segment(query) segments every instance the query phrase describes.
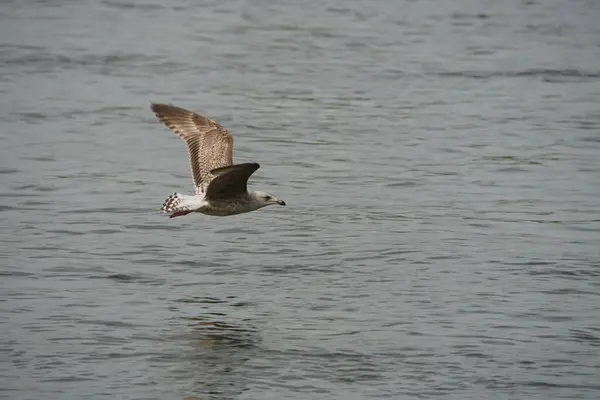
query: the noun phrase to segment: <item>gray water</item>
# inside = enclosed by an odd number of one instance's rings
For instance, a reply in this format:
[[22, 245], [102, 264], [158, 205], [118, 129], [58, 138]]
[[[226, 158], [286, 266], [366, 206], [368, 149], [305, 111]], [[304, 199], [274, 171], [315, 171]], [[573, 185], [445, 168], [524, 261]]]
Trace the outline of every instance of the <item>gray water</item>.
[[[169, 1], [16, 0], [0, 2], [0, 399], [600, 399], [600, 1], [396, 1]], [[262, 164], [249, 185], [283, 198], [289, 205], [226, 218], [193, 215], [171, 219], [157, 212], [166, 196], [175, 191], [193, 192], [185, 145], [153, 117], [149, 102], [173, 103], [203, 113], [225, 125], [235, 137], [234, 161]]]

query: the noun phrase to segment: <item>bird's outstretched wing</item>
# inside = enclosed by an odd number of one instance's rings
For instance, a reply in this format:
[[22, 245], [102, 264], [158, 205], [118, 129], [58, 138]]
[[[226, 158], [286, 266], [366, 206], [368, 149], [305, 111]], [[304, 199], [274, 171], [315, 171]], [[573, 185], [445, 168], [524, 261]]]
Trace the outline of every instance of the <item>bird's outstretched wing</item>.
[[184, 140], [187, 146], [189, 153], [191, 170], [197, 194], [205, 191], [214, 176], [211, 171], [232, 165], [232, 153], [233, 139], [227, 130], [215, 121], [185, 109], [169, 105], [152, 103], [151, 108], [158, 118], [162, 122], [172, 131]]
[[216, 169], [211, 171], [214, 177], [207, 187], [206, 194], [206, 199], [220, 199], [233, 198], [245, 195], [247, 192], [247, 182], [249, 178], [260, 166], [256, 163], [242, 163], [244, 164], [233, 165]]

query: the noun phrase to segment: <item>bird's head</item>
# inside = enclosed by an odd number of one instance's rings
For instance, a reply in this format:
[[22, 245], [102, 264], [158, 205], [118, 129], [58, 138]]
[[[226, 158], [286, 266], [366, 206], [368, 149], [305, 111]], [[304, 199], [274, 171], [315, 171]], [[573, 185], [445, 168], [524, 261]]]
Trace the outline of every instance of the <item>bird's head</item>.
[[279, 199], [274, 196], [273, 196], [268, 193], [260, 191], [254, 191], [254, 196], [255, 200], [259, 203], [261, 207], [277, 204], [278, 205], [285, 206], [286, 204], [284, 201]]

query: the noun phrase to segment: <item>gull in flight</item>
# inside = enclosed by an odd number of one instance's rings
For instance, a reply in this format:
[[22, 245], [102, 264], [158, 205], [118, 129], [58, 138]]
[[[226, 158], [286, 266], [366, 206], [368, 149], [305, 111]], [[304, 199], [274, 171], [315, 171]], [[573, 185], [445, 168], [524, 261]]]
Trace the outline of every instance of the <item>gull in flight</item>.
[[196, 190], [195, 195], [173, 194], [166, 199], [161, 209], [162, 212], [170, 214], [171, 218], [195, 212], [215, 216], [228, 216], [253, 211], [269, 205], [277, 205], [285, 206], [285, 202], [265, 192], [247, 190], [247, 180], [260, 166], [256, 163], [232, 164], [232, 153], [233, 139], [229, 132], [217, 122], [185, 109], [169, 105], [152, 103], [151, 108], [157, 118], [186, 143], [189, 153], [191, 170]]

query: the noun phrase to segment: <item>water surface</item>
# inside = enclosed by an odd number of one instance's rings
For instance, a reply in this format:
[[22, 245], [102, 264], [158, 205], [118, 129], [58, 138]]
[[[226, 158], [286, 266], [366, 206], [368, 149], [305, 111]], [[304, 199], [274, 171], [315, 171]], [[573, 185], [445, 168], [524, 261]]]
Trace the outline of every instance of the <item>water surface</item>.
[[[598, 353], [600, 342], [600, 163], [600, 6], [594, 1], [326, 1], [308, 4], [291, 1], [170, 2], [82, 1], [13, 1], [0, 3], [0, 396], [4, 399], [525, 399], [592, 399], [600, 397]], [[234, 160], [262, 164], [249, 185], [283, 198], [288, 204], [226, 219], [195, 215], [170, 220], [158, 212], [164, 198], [174, 191], [192, 192], [185, 146], [150, 113], [150, 101], [173, 103], [202, 113], [224, 124], [235, 137]]]

